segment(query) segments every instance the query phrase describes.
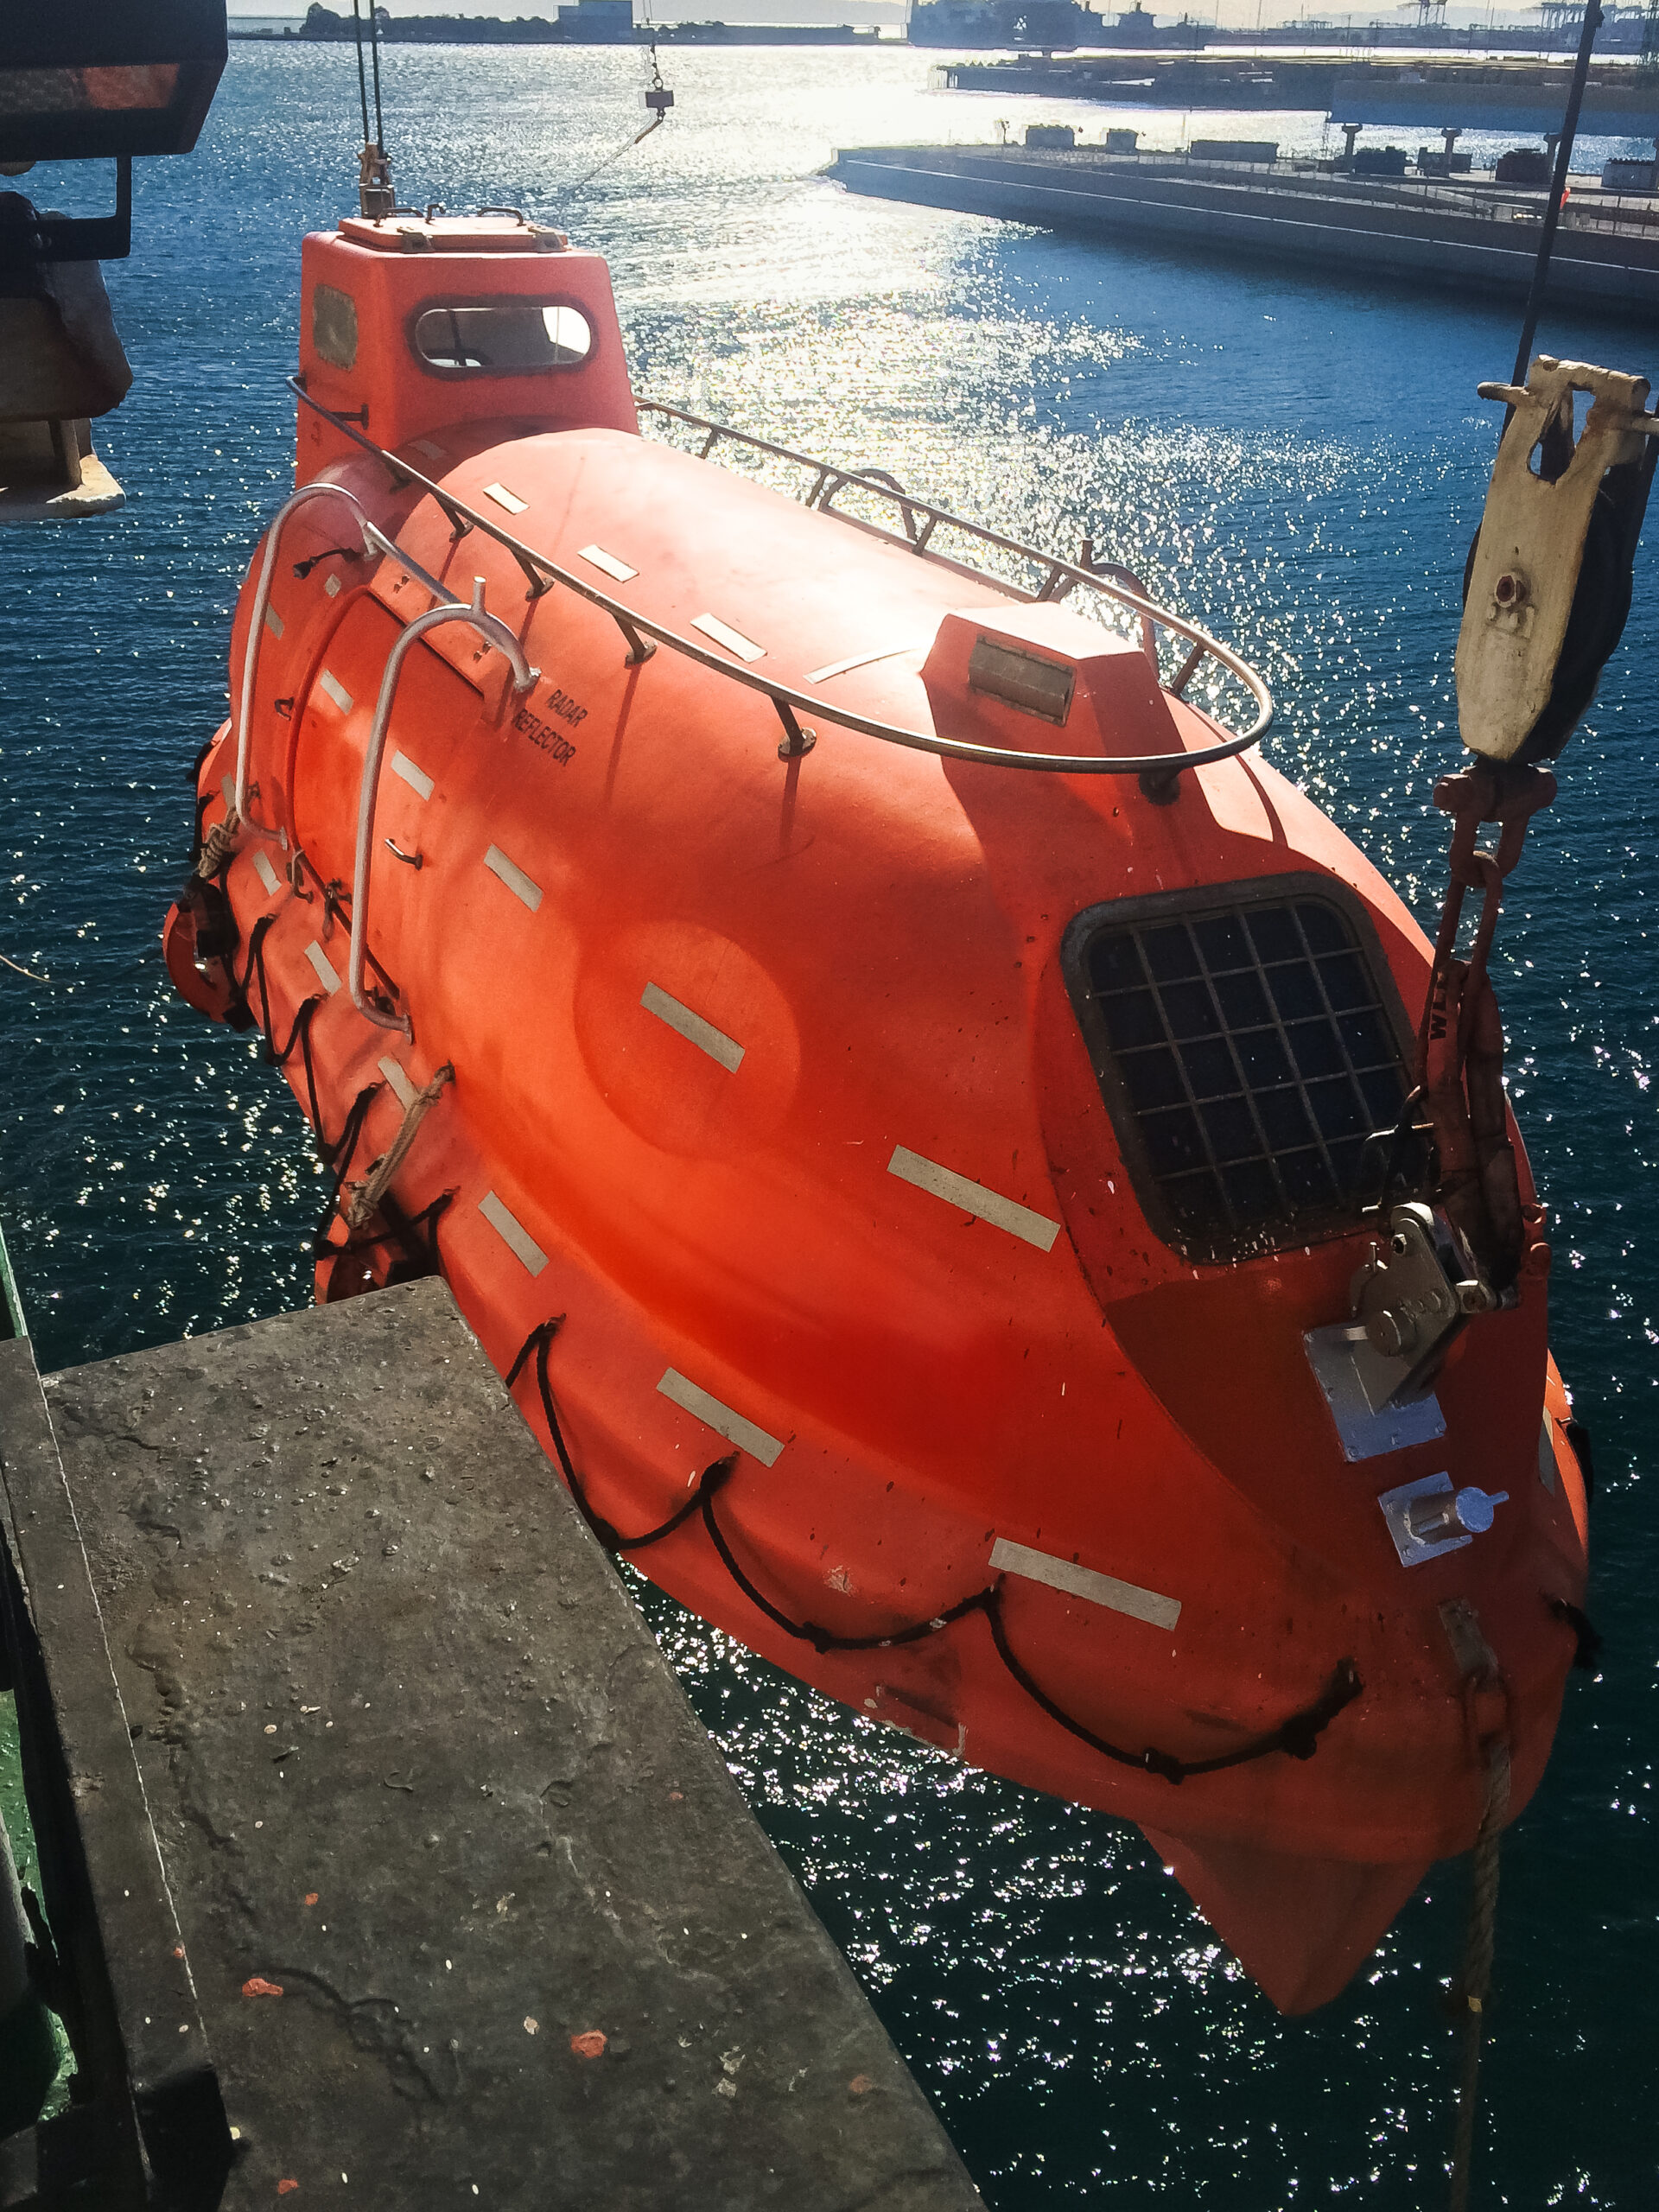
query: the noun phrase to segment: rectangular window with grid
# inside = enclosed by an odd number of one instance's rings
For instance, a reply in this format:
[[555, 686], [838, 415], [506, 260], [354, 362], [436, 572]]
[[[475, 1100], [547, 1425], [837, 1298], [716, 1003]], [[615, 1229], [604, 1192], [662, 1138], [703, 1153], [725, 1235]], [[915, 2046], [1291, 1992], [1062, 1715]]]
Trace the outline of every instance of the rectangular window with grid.
[[1221, 1259], [1334, 1232], [1352, 1223], [1361, 1197], [1380, 1176], [1382, 1149], [1366, 1139], [1397, 1122], [1408, 1083], [1400, 1034], [1376, 976], [1380, 963], [1334, 899], [1313, 895], [1259, 896], [1246, 889], [1221, 904], [1197, 893], [1185, 911], [1101, 906], [1079, 918], [1067, 938], [1069, 982], [1127, 1160], [1155, 1226], [1189, 1256]]

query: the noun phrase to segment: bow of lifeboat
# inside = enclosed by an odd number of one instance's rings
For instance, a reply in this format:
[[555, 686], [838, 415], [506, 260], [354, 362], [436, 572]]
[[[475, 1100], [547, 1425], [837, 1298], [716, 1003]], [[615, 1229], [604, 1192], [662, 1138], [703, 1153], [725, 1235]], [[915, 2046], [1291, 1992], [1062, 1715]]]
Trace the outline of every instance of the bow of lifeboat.
[[[1368, 1133], [1397, 1120], [1429, 954], [1405, 909], [1357, 849], [1269, 766], [1238, 756], [1171, 776], [1092, 772], [1124, 758], [1176, 760], [1224, 734], [1165, 688], [1138, 640], [639, 434], [602, 263], [425, 226], [416, 251], [348, 226], [306, 247], [303, 484], [338, 486], [289, 516], [241, 595], [231, 668], [238, 710], [201, 766], [208, 881], [171, 935], [170, 965], [196, 1003], [263, 1025], [354, 1205], [323, 1273], [333, 1294], [435, 1264], [601, 1529], [685, 1605], [827, 1693], [977, 1764], [1138, 1823], [1275, 2004], [1304, 2011], [1341, 1988], [1432, 1862], [1473, 1842], [1495, 1743], [1510, 1747], [1516, 1812], [1542, 1773], [1574, 1644], [1549, 1604], [1582, 1595], [1585, 1498], [1547, 1345], [1543, 1254], [1510, 1306], [1465, 1328], [1423, 1402], [1377, 1414], [1334, 1398], [1308, 1341], [1344, 1325], [1375, 1234], [1357, 1217]], [[1505, 1494], [1490, 1530], [1403, 1550], [1388, 1503], [1413, 1484]], [[1071, 757], [1072, 771], [1028, 770], [884, 741], [876, 724], [956, 746]], [[414, 618], [475, 589], [516, 648], [459, 619], [408, 638]], [[781, 715], [766, 684], [819, 702]]]

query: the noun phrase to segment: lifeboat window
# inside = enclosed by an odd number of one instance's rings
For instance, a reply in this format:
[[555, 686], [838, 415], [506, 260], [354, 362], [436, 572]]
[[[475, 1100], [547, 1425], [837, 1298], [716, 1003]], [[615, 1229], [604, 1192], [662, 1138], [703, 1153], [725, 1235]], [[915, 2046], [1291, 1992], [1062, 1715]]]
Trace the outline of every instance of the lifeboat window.
[[1075, 687], [1075, 671], [1071, 666], [1013, 648], [1005, 648], [982, 636], [976, 641], [969, 661], [969, 689], [997, 699], [1028, 715], [1063, 727], [1066, 720]]
[[1093, 908], [1071, 925], [1064, 957], [1068, 982], [1128, 1167], [1154, 1226], [1189, 1257], [1220, 1260], [1344, 1230], [1382, 1168], [1382, 1147], [1367, 1140], [1396, 1123], [1406, 1090], [1402, 1020], [1367, 924], [1325, 895], [1267, 895], [1267, 887], [1235, 894], [1227, 906], [1158, 900]]
[[319, 283], [312, 294], [312, 343], [316, 353], [326, 363], [347, 371], [355, 365], [358, 345], [358, 317], [353, 296], [334, 287]]
[[579, 365], [590, 356], [594, 340], [592, 325], [581, 309], [567, 303], [512, 299], [480, 302], [440, 303], [423, 308], [413, 323], [413, 343], [420, 359], [430, 368], [450, 374], [523, 374]]

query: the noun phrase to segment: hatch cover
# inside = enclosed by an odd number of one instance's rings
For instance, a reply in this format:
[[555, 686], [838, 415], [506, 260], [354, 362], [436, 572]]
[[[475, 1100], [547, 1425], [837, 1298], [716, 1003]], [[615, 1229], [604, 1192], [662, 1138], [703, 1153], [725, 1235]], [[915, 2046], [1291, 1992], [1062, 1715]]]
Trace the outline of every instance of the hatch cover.
[[1347, 1231], [1381, 1171], [1382, 1150], [1367, 1138], [1396, 1122], [1406, 1090], [1406, 1022], [1367, 915], [1344, 887], [1317, 877], [1278, 880], [1096, 906], [1073, 920], [1062, 954], [1068, 984], [1134, 1184], [1154, 1228], [1189, 1258], [1220, 1261]]

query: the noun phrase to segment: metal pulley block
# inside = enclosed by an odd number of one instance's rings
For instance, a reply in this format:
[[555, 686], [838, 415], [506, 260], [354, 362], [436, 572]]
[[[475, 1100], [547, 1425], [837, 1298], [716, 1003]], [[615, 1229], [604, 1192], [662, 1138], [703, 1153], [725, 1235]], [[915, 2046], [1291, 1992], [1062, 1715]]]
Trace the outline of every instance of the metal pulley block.
[[[1455, 665], [1461, 736], [1466, 747], [1495, 761], [1526, 763], [1554, 757], [1591, 702], [1603, 666], [1618, 641], [1630, 606], [1631, 568], [1658, 447], [1659, 416], [1645, 411], [1649, 386], [1643, 378], [1541, 355], [1533, 360], [1526, 386], [1482, 383], [1478, 393], [1513, 410], [1501, 440], [1479, 530], [1470, 552]], [[1589, 394], [1592, 404], [1575, 440], [1574, 393]]]

